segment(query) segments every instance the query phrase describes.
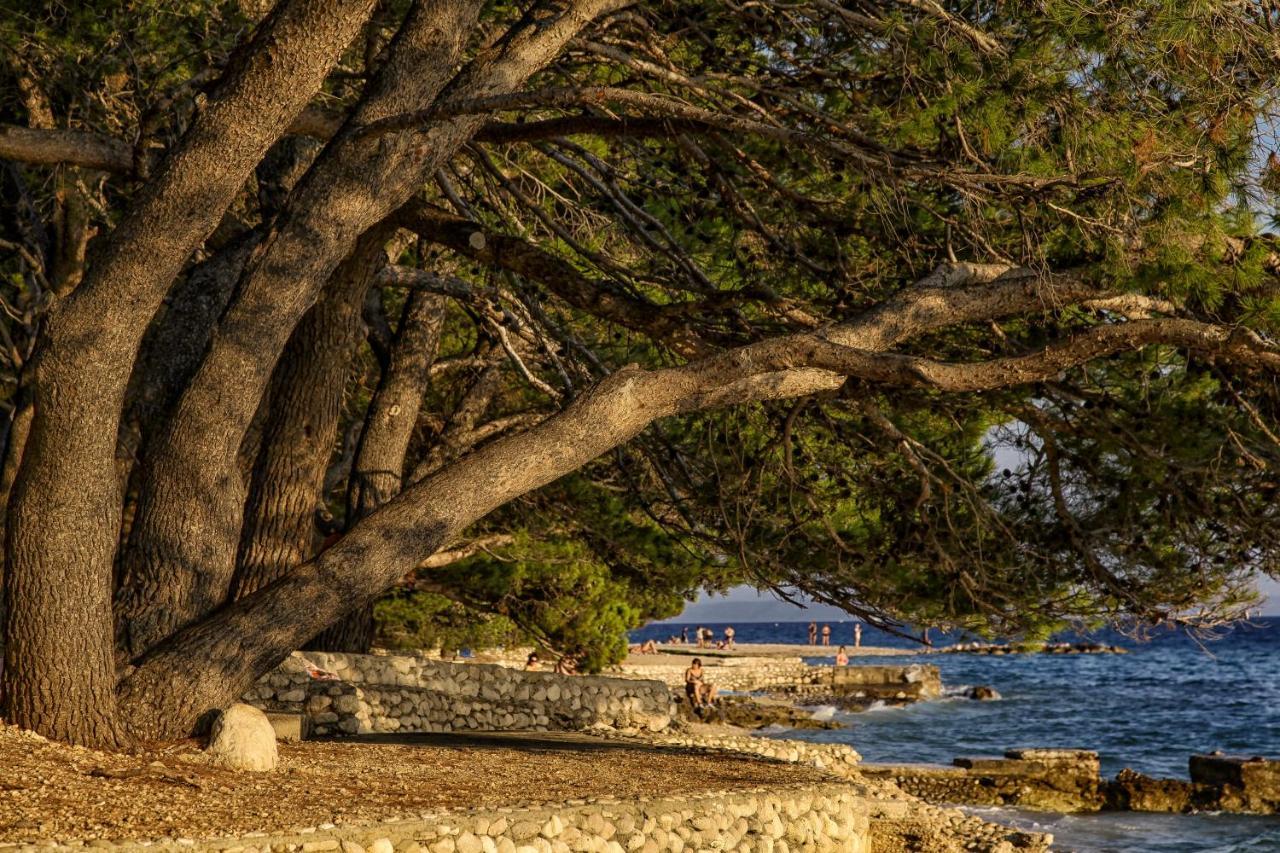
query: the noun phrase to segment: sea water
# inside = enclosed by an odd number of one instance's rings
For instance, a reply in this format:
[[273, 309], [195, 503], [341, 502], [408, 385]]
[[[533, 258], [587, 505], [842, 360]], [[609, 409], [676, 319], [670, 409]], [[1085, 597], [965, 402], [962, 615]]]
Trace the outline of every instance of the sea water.
[[[1186, 778], [1190, 754], [1218, 750], [1228, 753], [1280, 757], [1280, 618], [1271, 617], [1222, 632], [1218, 639], [1202, 642], [1176, 632], [1161, 633], [1141, 644], [1107, 632], [1088, 638], [1127, 647], [1129, 654], [1003, 655], [935, 654], [858, 659], [852, 645], [853, 622], [831, 622], [833, 646], [799, 650], [810, 663], [831, 663], [836, 646], [846, 644], [854, 662], [874, 664], [925, 662], [939, 666], [947, 693], [943, 699], [902, 707], [880, 707], [856, 714], [820, 709], [848, 727], [834, 730], [787, 730], [767, 733], [774, 736], [850, 743], [870, 762], [950, 762], [956, 755], [999, 754], [1011, 747], [1077, 747], [1098, 750], [1105, 777], [1127, 767], [1154, 776]], [[978, 814], [1055, 834], [1055, 849], [1085, 853], [1148, 853], [1152, 851], [1280, 852], [1280, 818], [1216, 815], [1155, 815], [1128, 813], [1058, 815], [1010, 809], [974, 809]], [[806, 643], [808, 621], [734, 624], [737, 639], [741, 643]], [[864, 625], [863, 643], [869, 646], [919, 647]], [[634, 640], [666, 639], [686, 626], [664, 622], [634, 632]], [[992, 685], [1003, 698], [993, 702], [969, 701], [960, 694], [973, 685]], [[939, 647], [960, 639], [934, 634], [932, 640]], [[721, 637], [724, 624], [705, 624]]]

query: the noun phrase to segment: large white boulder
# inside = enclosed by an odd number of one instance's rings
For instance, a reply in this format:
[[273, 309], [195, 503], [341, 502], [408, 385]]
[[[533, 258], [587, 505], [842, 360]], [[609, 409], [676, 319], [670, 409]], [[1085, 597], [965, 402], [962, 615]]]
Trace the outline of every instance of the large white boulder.
[[236, 770], [269, 771], [276, 768], [278, 760], [275, 732], [271, 723], [263, 711], [247, 704], [237, 703], [224, 710], [213, 723], [207, 753], [214, 763]]

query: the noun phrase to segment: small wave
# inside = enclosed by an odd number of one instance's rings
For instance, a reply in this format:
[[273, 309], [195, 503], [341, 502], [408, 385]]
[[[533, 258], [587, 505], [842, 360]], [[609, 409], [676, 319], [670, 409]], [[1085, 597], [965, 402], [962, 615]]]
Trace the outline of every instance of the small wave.
[[838, 710], [834, 705], [823, 705], [813, 709], [810, 716], [814, 721], [828, 721], [833, 720]]

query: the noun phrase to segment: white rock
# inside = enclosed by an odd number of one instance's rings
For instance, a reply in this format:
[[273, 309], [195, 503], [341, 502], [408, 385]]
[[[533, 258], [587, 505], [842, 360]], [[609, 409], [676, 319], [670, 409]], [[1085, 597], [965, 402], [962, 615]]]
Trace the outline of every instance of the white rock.
[[236, 770], [269, 771], [276, 768], [278, 759], [274, 729], [265, 714], [253, 706], [237, 703], [224, 710], [213, 724], [207, 752], [214, 763]]

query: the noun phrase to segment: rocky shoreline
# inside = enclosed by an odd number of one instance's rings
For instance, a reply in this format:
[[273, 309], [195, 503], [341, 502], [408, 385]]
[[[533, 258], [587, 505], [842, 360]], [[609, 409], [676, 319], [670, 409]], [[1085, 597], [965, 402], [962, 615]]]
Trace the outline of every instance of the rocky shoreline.
[[1203, 812], [1268, 815], [1280, 813], [1280, 760], [1222, 755], [1192, 755], [1189, 760], [1189, 780], [1154, 778], [1125, 768], [1113, 779], [1102, 779], [1098, 754], [1090, 749], [1012, 749], [1003, 756], [958, 756], [951, 766], [919, 764], [863, 764], [860, 771], [866, 776], [892, 781], [902, 789], [930, 802], [943, 802], [977, 806], [1009, 806], [1065, 813], [1120, 811], [1185, 814]]
[[1069, 655], [1086, 654], [1128, 654], [1128, 650], [1121, 646], [1090, 642], [1056, 642], [1012, 644], [970, 642], [926, 650], [929, 654], [963, 654], [986, 655], [1035, 654]]
[[[1125, 769], [1113, 779], [1101, 779], [1097, 753], [1089, 750], [1042, 748], [1012, 750], [998, 757], [957, 757], [952, 765], [864, 765], [864, 775], [894, 782], [906, 791], [931, 803], [979, 806], [1013, 806], [1059, 812], [1130, 811], [1165, 813], [1221, 812], [1243, 814], [1276, 814], [1280, 809], [1280, 761], [1213, 755], [1191, 757], [1189, 779], [1160, 779]], [[692, 722], [715, 722], [750, 729], [837, 729], [844, 724], [828, 717], [814, 718], [814, 706], [829, 706], [848, 712], [860, 712], [872, 705], [902, 705], [939, 698], [945, 692], [936, 666], [812, 666], [796, 660], [784, 679], [777, 659], [759, 664], [754, 679], [746, 659], [717, 670], [715, 662], [706, 668], [711, 677], [732, 673], [730, 683], [746, 690], [722, 697], [715, 708], [696, 713], [683, 702], [677, 703], [680, 718]], [[940, 649], [935, 653], [1009, 654], [1018, 653], [1073, 654], [1125, 653], [1124, 648], [1088, 643], [1063, 643], [1016, 649], [994, 644], [968, 644]], [[990, 686], [975, 686], [960, 695], [975, 701], [999, 700], [1001, 694]]]

